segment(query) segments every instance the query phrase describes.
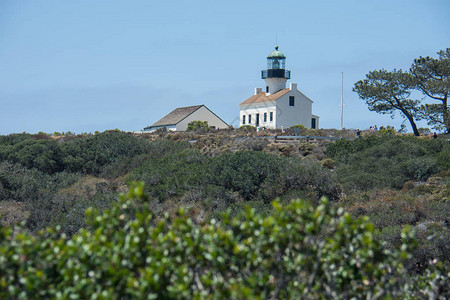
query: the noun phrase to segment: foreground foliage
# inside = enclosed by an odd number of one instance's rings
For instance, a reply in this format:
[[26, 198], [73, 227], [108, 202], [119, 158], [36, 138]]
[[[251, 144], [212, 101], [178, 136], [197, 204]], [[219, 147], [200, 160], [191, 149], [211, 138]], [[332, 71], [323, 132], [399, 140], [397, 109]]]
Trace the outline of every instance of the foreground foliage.
[[39, 298], [74, 299], [165, 299], [169, 298], [190, 299], [248, 299], [269, 298], [348, 299], [353, 297], [371, 299], [388, 299], [402, 297], [448, 297], [449, 274], [439, 262], [434, 262], [432, 268], [421, 277], [408, 277], [403, 264], [410, 256], [415, 245], [413, 233], [407, 228], [403, 229], [401, 246], [393, 251], [387, 250], [375, 238], [373, 226], [364, 219], [354, 219], [340, 209], [336, 210], [325, 201], [314, 207], [302, 201], [294, 201], [285, 207], [275, 202], [273, 212], [263, 217], [250, 208], [233, 219], [225, 215], [220, 223], [213, 219], [198, 225], [181, 210], [176, 218], [154, 219], [148, 207], [150, 201], [143, 193], [143, 184], [131, 185], [128, 195], [122, 195], [119, 202], [101, 214], [92, 208], [86, 213], [91, 230], [84, 229], [70, 238], [58, 235], [58, 229], [48, 229], [34, 236], [20, 231], [15, 235], [10, 227], [0, 228], [0, 298], [35, 299]]

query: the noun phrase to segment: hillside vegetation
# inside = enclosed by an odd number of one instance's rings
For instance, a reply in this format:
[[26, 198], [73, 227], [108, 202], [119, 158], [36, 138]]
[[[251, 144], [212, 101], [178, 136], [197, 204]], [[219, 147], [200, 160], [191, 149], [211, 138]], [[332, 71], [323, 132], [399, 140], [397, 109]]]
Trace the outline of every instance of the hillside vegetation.
[[[98, 294], [105, 298], [140, 297], [154, 293], [155, 297], [207, 298], [217, 292], [220, 298], [288, 298], [308, 295], [312, 298], [349, 298], [364, 295], [428, 297], [427, 294], [443, 295], [449, 269], [449, 178], [450, 150], [447, 140], [388, 135], [370, 135], [354, 140], [277, 143], [263, 137], [274, 133], [256, 133], [248, 129], [213, 133], [168, 133], [135, 135], [116, 131], [80, 136], [59, 136], [20, 134], [0, 136], [0, 210], [2, 226], [0, 237], [0, 283], [3, 294], [21, 298], [60, 298]], [[118, 193], [128, 191], [129, 195], [118, 202]], [[85, 211], [89, 206], [91, 213], [85, 219]], [[134, 186], [134, 181], [140, 181], [144, 185]], [[325, 135], [318, 131], [310, 135]]]

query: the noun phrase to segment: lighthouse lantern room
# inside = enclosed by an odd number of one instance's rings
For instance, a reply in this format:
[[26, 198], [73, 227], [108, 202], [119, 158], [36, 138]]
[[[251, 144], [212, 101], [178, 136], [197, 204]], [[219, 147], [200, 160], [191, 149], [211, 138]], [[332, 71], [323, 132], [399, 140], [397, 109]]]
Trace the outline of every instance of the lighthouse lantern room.
[[285, 64], [286, 56], [282, 52], [278, 50], [278, 46], [276, 46], [274, 51], [269, 54], [267, 58], [267, 69], [262, 71], [262, 79], [265, 79], [266, 85], [266, 94], [272, 94], [286, 88], [286, 82], [290, 77], [290, 71], [285, 69]]

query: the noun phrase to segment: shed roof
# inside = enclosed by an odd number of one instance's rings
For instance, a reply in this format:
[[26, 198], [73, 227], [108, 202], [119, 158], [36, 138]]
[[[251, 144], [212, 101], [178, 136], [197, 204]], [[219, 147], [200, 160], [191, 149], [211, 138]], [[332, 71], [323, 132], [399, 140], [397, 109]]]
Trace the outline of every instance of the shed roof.
[[261, 92], [257, 94], [252, 96], [240, 104], [241, 105], [256, 103], [263, 102], [271, 101], [275, 101], [276, 100], [290, 91], [290, 89], [286, 88], [288, 89], [283, 89], [273, 94], [268, 95], [267, 96], [265, 92]]
[[183, 107], [177, 108], [161, 119], [149, 127], [157, 126], [161, 126], [174, 125], [178, 123], [197, 110], [204, 105], [197, 105], [195, 106]]

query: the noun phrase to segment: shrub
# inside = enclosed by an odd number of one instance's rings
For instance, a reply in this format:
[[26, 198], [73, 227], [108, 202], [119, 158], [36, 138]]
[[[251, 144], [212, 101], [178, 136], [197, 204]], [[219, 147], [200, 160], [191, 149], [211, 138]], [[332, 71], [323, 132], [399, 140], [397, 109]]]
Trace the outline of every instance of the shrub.
[[208, 130], [209, 129], [208, 122], [206, 121], [194, 120], [196, 121], [191, 121], [188, 125], [186, 131], [202, 131], [204, 132]]
[[233, 219], [225, 214], [220, 224], [214, 219], [197, 226], [182, 209], [172, 221], [168, 216], [155, 223], [148, 208], [148, 200], [141, 185], [132, 185], [128, 196], [122, 195], [118, 203], [101, 214], [92, 208], [87, 211], [87, 220], [92, 230], [83, 229], [70, 238], [58, 235], [58, 228], [47, 230], [35, 235], [20, 232], [14, 236], [10, 227], [0, 227], [0, 269], [2, 273], [0, 284], [0, 297], [6, 299], [31, 298], [93, 298], [124, 299], [212, 298], [240, 299], [261, 298], [286, 299], [308, 298], [313, 299], [326, 298], [361, 299], [371, 295], [387, 298], [415, 298], [427, 294], [432, 298], [448, 297], [448, 271], [439, 262], [420, 278], [408, 277], [403, 265], [414, 247], [414, 235], [407, 227], [401, 232], [402, 243], [400, 248], [388, 251], [375, 239], [373, 226], [364, 219], [354, 219], [340, 209], [336, 210], [324, 200], [317, 208], [301, 201], [295, 201], [284, 207], [275, 202], [273, 211], [264, 217], [250, 208]]
[[81, 172], [89, 174], [98, 174], [103, 166], [125, 157], [131, 157], [145, 153], [148, 146], [148, 142], [125, 133], [117, 132], [106, 132], [100, 134], [79, 138], [75, 138], [65, 141], [57, 141], [50, 139], [33, 140], [25, 137], [15, 137], [3, 139], [3, 145], [0, 143], [0, 161], [10, 161], [14, 163], [19, 163], [29, 169], [35, 168], [45, 173], [50, 174], [63, 171], [76, 172]]
[[277, 162], [277, 157], [261, 152], [241, 151], [243, 152], [231, 153], [225, 153], [211, 161], [210, 170], [214, 175], [211, 179], [212, 183], [216, 185], [222, 186], [229, 190], [238, 192], [243, 198], [248, 200], [255, 196], [263, 183], [267, 180], [274, 181], [280, 171], [280, 166]]
[[322, 166], [327, 168], [329, 169], [333, 169], [337, 166], [336, 165], [335, 161], [329, 158], [324, 158], [326, 159], [321, 160], [321, 162], [320, 162]]
[[407, 176], [414, 179], [421, 180], [425, 180], [433, 174], [435, 174], [438, 170], [438, 166], [436, 160], [430, 157], [419, 157], [417, 158], [413, 158], [405, 162], [402, 166], [404, 169]]
[[407, 180], [425, 180], [430, 176], [446, 168], [449, 163], [445, 161], [449, 156], [447, 144], [440, 141], [424, 139], [418, 139], [414, 137], [383, 137], [371, 136], [358, 139], [353, 141], [343, 140], [338, 141], [327, 146], [327, 155], [337, 162], [337, 173], [340, 181], [346, 189], [355, 190], [366, 190], [374, 188], [388, 187], [401, 188]]
[[296, 125], [294, 125], [289, 128], [293, 129], [297, 128], [300, 129], [306, 129], [306, 127], [304, 125], [300, 124]]
[[427, 135], [432, 134], [431, 130], [428, 128], [424, 128], [420, 127], [422, 128], [418, 128], [419, 133], [422, 135]]
[[26, 202], [31, 202], [42, 198], [47, 194], [51, 194], [60, 189], [69, 186], [75, 182], [80, 178], [80, 174], [70, 174], [66, 172], [62, 172], [49, 175], [34, 169], [27, 169], [19, 164], [13, 164], [9, 162], [2, 162], [0, 165], [0, 183], [2, 191], [0, 195], [0, 200]]
[[383, 136], [395, 135], [396, 132], [395, 131], [394, 127], [392, 127], [388, 125], [387, 127], [383, 127], [378, 130], [377, 134]]
[[256, 132], [256, 130], [257, 130], [255, 126], [247, 125], [242, 125], [244, 126], [240, 126], [237, 130], [241, 132]]
[[25, 133], [16, 134], [12, 134], [5, 136], [0, 136], [0, 146], [9, 146], [14, 145], [29, 139], [32, 139], [32, 135], [24, 132]]

